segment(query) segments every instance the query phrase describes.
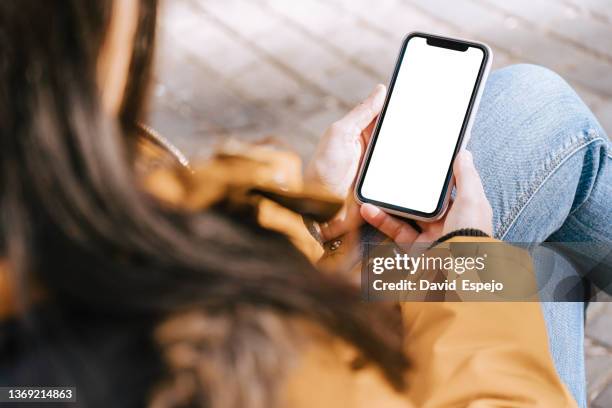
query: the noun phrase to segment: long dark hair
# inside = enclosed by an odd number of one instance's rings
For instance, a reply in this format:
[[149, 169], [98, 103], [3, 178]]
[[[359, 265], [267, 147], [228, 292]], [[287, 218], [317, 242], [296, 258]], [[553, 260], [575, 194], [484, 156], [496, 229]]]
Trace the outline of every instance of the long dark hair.
[[[166, 209], [139, 190], [129, 163], [131, 152], [124, 136], [142, 113], [150, 70], [155, 28], [156, 2], [142, 0], [129, 80], [119, 121], [106, 117], [101, 110], [96, 85], [96, 60], [110, 20], [112, 0], [98, 1], [66, 0], [59, 2], [28, 0], [0, 2], [0, 221], [2, 249], [26, 317], [31, 315], [28, 308], [31, 281], [39, 282], [51, 300], [69, 310], [152, 323], [145, 328], [151, 337], [156, 323], [180, 311], [203, 318], [210, 327], [224, 326], [225, 341], [208, 350], [231, 360], [277, 342], [265, 322], [291, 316], [314, 322], [356, 347], [366, 360], [376, 363], [394, 386], [399, 387], [406, 363], [401, 353], [401, 338], [385, 307], [360, 303], [356, 290], [341, 280], [317, 271], [285, 237], [214, 208], [200, 214], [187, 214]], [[196, 394], [201, 402], [214, 403], [259, 406], [250, 399], [219, 400], [212, 395], [223, 391], [218, 388]], [[262, 339], [255, 346], [239, 337], [255, 333]], [[77, 382], [78, 373], [62, 372]]]

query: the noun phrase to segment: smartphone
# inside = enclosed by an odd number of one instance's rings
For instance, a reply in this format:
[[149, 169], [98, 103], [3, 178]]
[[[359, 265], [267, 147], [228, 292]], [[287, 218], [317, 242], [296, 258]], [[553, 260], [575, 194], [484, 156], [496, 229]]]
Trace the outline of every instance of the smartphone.
[[362, 163], [355, 187], [356, 201], [373, 204], [392, 214], [422, 221], [434, 221], [442, 217], [445, 213], [453, 186], [452, 166], [456, 155], [469, 138], [471, 126], [491, 63], [492, 53], [489, 47], [485, 44], [417, 32], [408, 34], [402, 44], [396, 66], [388, 88], [387, 96]]

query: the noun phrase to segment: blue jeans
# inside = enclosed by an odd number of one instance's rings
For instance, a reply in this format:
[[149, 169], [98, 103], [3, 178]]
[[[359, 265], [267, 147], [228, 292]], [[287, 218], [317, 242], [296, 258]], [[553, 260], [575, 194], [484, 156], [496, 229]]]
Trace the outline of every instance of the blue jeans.
[[[494, 213], [494, 231], [496, 238], [513, 242], [594, 242], [612, 247], [612, 146], [607, 136], [591, 112], [563, 79], [549, 70], [531, 65], [515, 65], [496, 71], [489, 77], [476, 118], [468, 148], [472, 153]], [[581, 407], [586, 407], [586, 387], [584, 361], [584, 304], [580, 302], [542, 303], [552, 356], [558, 373]], [[558, 274], [576, 274], [568, 262]]]

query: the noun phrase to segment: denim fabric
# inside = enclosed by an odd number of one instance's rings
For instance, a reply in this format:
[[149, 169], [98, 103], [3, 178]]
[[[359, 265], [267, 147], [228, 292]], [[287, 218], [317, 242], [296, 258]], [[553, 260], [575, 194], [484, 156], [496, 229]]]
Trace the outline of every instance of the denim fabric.
[[[562, 78], [547, 69], [531, 65], [515, 65], [493, 72], [487, 82], [479, 110], [477, 114], [468, 148], [472, 153], [494, 212], [494, 235], [504, 241], [539, 243], [544, 241], [567, 242], [594, 242], [612, 247], [612, 148], [609, 139], [591, 112]], [[557, 371], [581, 407], [586, 407], [586, 391], [583, 346], [584, 332], [584, 306], [582, 302], [558, 303], [541, 303], [547, 326], [551, 351]], [[577, 273], [569, 262], [554, 269], [559, 279]], [[538, 259], [533, 259], [537, 270]]]

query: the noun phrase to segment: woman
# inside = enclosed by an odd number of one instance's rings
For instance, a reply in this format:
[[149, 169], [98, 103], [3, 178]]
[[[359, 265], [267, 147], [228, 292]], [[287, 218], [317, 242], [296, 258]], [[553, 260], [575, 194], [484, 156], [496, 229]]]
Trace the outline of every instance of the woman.
[[[462, 405], [571, 406], [575, 404], [558, 377], [549, 354], [543, 317], [538, 304], [494, 305], [416, 305], [400, 310], [359, 302], [356, 289], [341, 277], [317, 270], [287, 238], [264, 227], [252, 217], [250, 200], [230, 194], [224, 179], [198, 176], [213, 168], [216, 177], [229, 169], [223, 161], [203, 166], [193, 179], [208, 183], [190, 184], [198, 194], [187, 194], [195, 208], [211, 202], [206, 211], [189, 212], [172, 200], [185, 195], [163, 176], [150, 178], [143, 184], [164, 202], [141, 190], [129, 164], [137, 150], [120, 135], [134, 133], [134, 123], [142, 116], [154, 29], [155, 3], [145, 1], [72, 2], [58, 6], [34, 1], [0, 4], [1, 101], [0, 191], [2, 219], [3, 278], [9, 281], [12, 311], [3, 317], [0, 370], [3, 385], [76, 385], [78, 405], [88, 406], [272, 406], [451, 406]], [[499, 220], [511, 219], [503, 231], [519, 230], [516, 217], [502, 205], [505, 195], [490, 185], [498, 175], [485, 173], [480, 150], [474, 146], [475, 162], [485, 177], [484, 192], [468, 154], [457, 161], [458, 195], [445, 221], [424, 230], [421, 239], [433, 240], [461, 228], [475, 228], [500, 237]], [[333, 127], [329, 129], [306, 176], [339, 195], [348, 191], [384, 90], [380, 90]], [[417, 239], [415, 232], [369, 207], [357, 209], [350, 201], [342, 215], [320, 229], [326, 241], [354, 230], [364, 218], [401, 242]], [[610, 166], [600, 163], [592, 177], [584, 177], [583, 162], [577, 160], [566, 175], [580, 180], [581, 188], [560, 197], [576, 205], [573, 216], [588, 208]], [[564, 87], [565, 102], [584, 115], [584, 125], [597, 123]], [[462, 324], [504, 350], [495, 352], [466, 335]], [[433, 343], [455, 348], [450, 359], [431, 347]], [[447, 331], [432, 330], [431, 322], [448, 321]], [[485, 191], [492, 200], [494, 225], [491, 220]], [[487, 131], [487, 120], [480, 120], [477, 132]], [[544, 153], [565, 154], [566, 150], [546, 148]], [[496, 97], [490, 86], [484, 100]], [[401, 328], [410, 328], [404, 344]], [[557, 225], [568, 219], [559, 212]], [[505, 326], [490, 324], [506, 318]], [[512, 88], [516, 81], [497, 85]], [[594, 151], [596, 142], [583, 145]], [[333, 203], [322, 198], [312, 203]], [[529, 214], [524, 204], [519, 214]], [[407, 371], [407, 355], [413, 366]]]

